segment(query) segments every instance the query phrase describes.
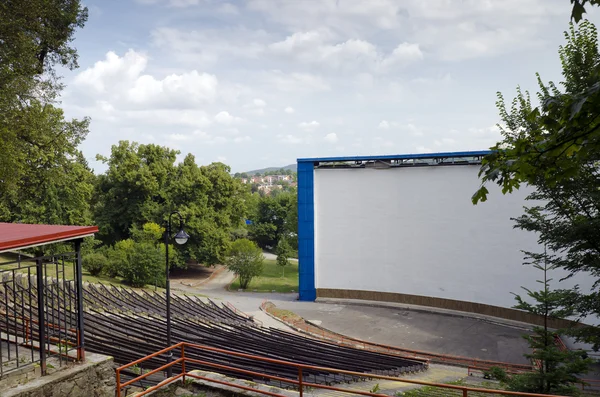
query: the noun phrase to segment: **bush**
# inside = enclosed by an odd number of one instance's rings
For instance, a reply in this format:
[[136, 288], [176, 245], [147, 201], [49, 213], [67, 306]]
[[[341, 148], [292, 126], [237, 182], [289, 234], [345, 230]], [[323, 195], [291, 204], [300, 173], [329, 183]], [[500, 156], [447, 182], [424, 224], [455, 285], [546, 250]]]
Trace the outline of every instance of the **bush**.
[[141, 243], [134, 243], [122, 270], [122, 275], [125, 282], [135, 287], [142, 287], [147, 284], [164, 285], [165, 281], [164, 268], [164, 262], [159, 248], [152, 244], [143, 242]]
[[108, 262], [104, 269], [104, 273], [109, 277], [114, 278], [119, 276], [123, 276], [122, 270], [127, 266], [128, 258], [128, 251], [122, 245], [122, 243], [120, 247], [121, 240], [115, 246], [108, 249], [106, 254], [107, 256]]
[[82, 267], [87, 271], [93, 276], [98, 276], [103, 270], [107, 266], [108, 262], [107, 258], [103, 254], [97, 253], [94, 253], [83, 256], [82, 261]]
[[238, 276], [241, 288], [246, 289], [251, 280], [262, 273], [264, 258], [261, 249], [253, 242], [247, 239], [239, 239], [232, 243], [227, 253], [227, 257], [225, 263], [229, 270], [236, 274]]

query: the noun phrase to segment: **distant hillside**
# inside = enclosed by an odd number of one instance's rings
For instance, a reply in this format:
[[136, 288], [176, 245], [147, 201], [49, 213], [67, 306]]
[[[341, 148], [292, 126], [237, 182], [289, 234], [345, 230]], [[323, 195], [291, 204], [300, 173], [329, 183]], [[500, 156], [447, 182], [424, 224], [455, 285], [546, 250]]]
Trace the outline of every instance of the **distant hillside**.
[[257, 173], [262, 174], [266, 173], [264, 172], [275, 171], [281, 169], [288, 170], [288, 169], [294, 172], [297, 172], [297, 164], [292, 164], [282, 167], [269, 167], [261, 169], [256, 170], [246, 171], [246, 174], [251, 175], [253, 175]]

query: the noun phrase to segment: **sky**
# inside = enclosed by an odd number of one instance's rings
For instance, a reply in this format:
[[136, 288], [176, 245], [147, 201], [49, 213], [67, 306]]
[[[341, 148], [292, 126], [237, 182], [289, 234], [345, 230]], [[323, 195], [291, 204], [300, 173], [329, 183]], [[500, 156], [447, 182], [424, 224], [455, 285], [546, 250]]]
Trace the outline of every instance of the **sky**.
[[[233, 172], [290, 164], [303, 157], [397, 154], [487, 149], [500, 139], [496, 103], [498, 90], [510, 101], [518, 87], [536, 92], [536, 71], [544, 81], [561, 81], [561, 69], [557, 51], [569, 22], [570, 4], [568, 0], [262, 0], [233, 1], [205, 0], [86, 0], [90, 18], [84, 28], [76, 32], [74, 44], [79, 54], [79, 69], [64, 72], [63, 108], [68, 117], [91, 117], [90, 133], [80, 148], [96, 172], [103, 172], [107, 166], [95, 160], [97, 153], [108, 157], [112, 146], [123, 140], [163, 145], [181, 151], [180, 159], [191, 152], [199, 165], [219, 161], [230, 165]], [[600, 14], [594, 8], [587, 16], [594, 23]]]

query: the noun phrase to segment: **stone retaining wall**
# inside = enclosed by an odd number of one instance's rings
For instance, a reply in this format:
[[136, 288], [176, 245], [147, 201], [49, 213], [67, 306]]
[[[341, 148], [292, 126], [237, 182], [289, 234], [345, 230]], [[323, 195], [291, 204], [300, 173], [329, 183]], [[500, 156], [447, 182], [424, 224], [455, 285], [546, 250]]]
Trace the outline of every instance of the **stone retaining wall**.
[[85, 363], [77, 363], [46, 376], [36, 378], [26, 383], [7, 390], [2, 392], [2, 397], [114, 397], [116, 380], [112, 357], [86, 352], [86, 359]]

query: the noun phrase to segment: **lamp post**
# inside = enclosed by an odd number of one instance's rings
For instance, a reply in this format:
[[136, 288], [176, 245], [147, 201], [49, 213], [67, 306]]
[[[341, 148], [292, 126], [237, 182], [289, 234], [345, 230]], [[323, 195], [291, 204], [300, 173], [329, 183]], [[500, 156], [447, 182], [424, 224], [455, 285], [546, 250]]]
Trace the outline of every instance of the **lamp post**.
[[[173, 238], [177, 244], [182, 245], [186, 243], [190, 236], [183, 230], [184, 220], [181, 214], [177, 210], [170, 213], [167, 223], [166, 221], [165, 239], [164, 242], [165, 243], [166, 263], [166, 314], [167, 336], [167, 347], [172, 346], [171, 335], [171, 308], [170, 301], [169, 254], [169, 239], [171, 238], [172, 216], [176, 214], [179, 218], [180, 225], [179, 226], [179, 230]], [[170, 350], [167, 355], [167, 365], [172, 361], [173, 354]], [[172, 367], [167, 367], [167, 377], [172, 377]]]

